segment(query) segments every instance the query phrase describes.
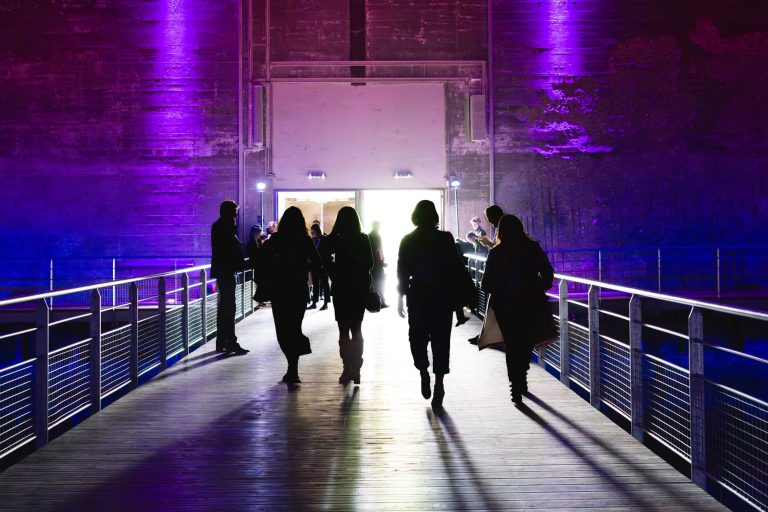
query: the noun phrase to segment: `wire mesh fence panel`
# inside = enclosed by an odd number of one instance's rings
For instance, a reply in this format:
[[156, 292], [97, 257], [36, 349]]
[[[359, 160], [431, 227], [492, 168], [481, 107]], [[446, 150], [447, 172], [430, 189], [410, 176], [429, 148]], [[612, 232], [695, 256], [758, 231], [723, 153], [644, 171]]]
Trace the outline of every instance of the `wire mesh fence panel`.
[[555, 369], [560, 370], [560, 329], [559, 318], [557, 315], [553, 315], [553, 319], [557, 336], [557, 341], [546, 346], [544, 354], [544, 358], [545, 362]]
[[34, 437], [34, 427], [33, 408], [34, 396], [33, 392], [34, 380], [34, 361], [27, 361], [0, 371], [0, 457]]
[[139, 321], [138, 328], [138, 369], [139, 375], [160, 364], [160, 336], [162, 328], [159, 315]]
[[90, 404], [91, 368], [91, 361], [89, 349], [89, 340], [85, 340], [76, 344], [58, 351], [49, 355], [48, 364], [49, 377], [48, 382], [48, 408], [49, 426], [67, 418]]
[[242, 319], [244, 315], [243, 306], [243, 284], [238, 284], [235, 291], [236, 305], [236, 310], [235, 319], [238, 320]]
[[218, 294], [213, 294], [206, 297], [206, 335], [210, 335], [214, 334], [217, 330], [217, 316], [218, 298]]
[[167, 357], [171, 357], [184, 351], [183, 334], [183, 309], [179, 307], [167, 310], [166, 321], [166, 349]]
[[706, 387], [707, 401], [707, 470], [711, 478], [730, 489], [762, 510], [768, 509], [768, 404], [722, 386], [708, 382]]
[[602, 401], [613, 407], [627, 418], [631, 418], [631, 392], [630, 369], [630, 346], [600, 335], [600, 385]]
[[657, 358], [644, 354], [643, 359], [643, 383], [645, 407], [645, 431], [650, 434], [688, 460], [690, 460], [690, 378], [687, 370], [683, 369]]
[[244, 306], [246, 311], [245, 312], [246, 314], [250, 314], [251, 306], [250, 308], [252, 298], [254, 294], [253, 287], [253, 281], [249, 279], [243, 285], [245, 290], [244, 293], [245, 298], [245, 302]]
[[189, 302], [189, 346], [202, 341], [202, 322], [201, 299], [197, 299]]
[[102, 397], [130, 382], [130, 359], [131, 325], [129, 324], [106, 333], [102, 335], [101, 345], [102, 365], [101, 363]]
[[588, 390], [590, 379], [589, 374], [590, 370], [589, 351], [589, 330], [585, 327], [577, 323], [569, 322], [568, 336], [569, 344], [569, 366], [570, 378]]

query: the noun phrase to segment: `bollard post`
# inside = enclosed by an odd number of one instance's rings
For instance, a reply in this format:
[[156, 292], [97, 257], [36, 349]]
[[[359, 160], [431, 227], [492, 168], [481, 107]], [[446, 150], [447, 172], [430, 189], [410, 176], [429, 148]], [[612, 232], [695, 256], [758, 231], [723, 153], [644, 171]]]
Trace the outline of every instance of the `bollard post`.
[[36, 313], [36, 335], [35, 354], [36, 358], [34, 372], [34, 424], [35, 444], [36, 448], [40, 448], [47, 444], [48, 440], [48, 367], [50, 310], [45, 300], [41, 298], [38, 302]]
[[90, 379], [91, 383], [90, 392], [91, 404], [93, 409], [93, 413], [100, 411], [101, 407], [101, 368], [102, 364], [101, 355], [102, 322], [101, 299], [101, 295], [98, 289], [94, 289], [91, 295], [90, 337], [91, 338], [89, 347], [91, 372]]
[[631, 424], [632, 434], [638, 441], [643, 442], [644, 438], [644, 405], [643, 382], [643, 365], [642, 328], [641, 299], [638, 295], [632, 295], [629, 302], [629, 333], [630, 355], [630, 378], [631, 400]]
[[589, 372], [590, 394], [590, 404], [599, 410], [601, 405], [600, 388], [600, 354], [599, 331], [599, 289], [594, 286], [590, 286], [588, 294], [589, 348]]

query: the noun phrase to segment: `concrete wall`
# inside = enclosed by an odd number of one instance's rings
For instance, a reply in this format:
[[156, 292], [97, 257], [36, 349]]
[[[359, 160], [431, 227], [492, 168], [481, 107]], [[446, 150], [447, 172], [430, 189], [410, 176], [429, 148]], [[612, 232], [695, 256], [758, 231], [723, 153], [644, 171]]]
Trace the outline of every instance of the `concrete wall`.
[[218, 214], [218, 201], [237, 196], [237, 61], [238, 6], [231, 0], [213, 2], [112, 0], [105, 2], [10, 2], [0, 15], [0, 172], [4, 181], [0, 191], [0, 255], [7, 257], [166, 255], [208, 254], [208, 227]]

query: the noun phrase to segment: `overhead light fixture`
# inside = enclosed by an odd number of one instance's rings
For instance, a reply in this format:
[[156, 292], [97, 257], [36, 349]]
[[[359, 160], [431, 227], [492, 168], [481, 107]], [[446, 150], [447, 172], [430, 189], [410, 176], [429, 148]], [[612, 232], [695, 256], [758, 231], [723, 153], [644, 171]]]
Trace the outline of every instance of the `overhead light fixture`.
[[451, 177], [448, 182], [448, 186], [449, 185], [451, 189], [457, 189], [461, 187], [461, 181], [456, 177]]
[[307, 178], [310, 180], [324, 180], [326, 179], [326, 175], [324, 172], [320, 171], [311, 171], [307, 173]]
[[394, 178], [397, 179], [409, 179], [413, 178], [413, 173], [409, 170], [399, 170], [394, 173]]

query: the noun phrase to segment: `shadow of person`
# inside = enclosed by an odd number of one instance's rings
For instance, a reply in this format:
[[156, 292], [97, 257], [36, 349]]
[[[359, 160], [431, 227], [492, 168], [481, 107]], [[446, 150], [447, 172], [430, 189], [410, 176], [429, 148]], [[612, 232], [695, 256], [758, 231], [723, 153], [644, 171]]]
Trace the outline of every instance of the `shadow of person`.
[[[496, 510], [501, 508], [500, 504], [495, 502], [483, 484], [483, 478], [478, 471], [464, 443], [458, 430], [444, 407], [427, 409], [426, 414], [436, 440], [441, 459], [450, 483], [450, 488], [453, 498], [453, 510]], [[469, 493], [467, 488], [468, 482], [473, 493]]]
[[360, 388], [356, 386], [350, 389], [344, 388], [344, 393], [337, 417], [338, 426], [340, 433], [339, 437], [336, 441], [337, 445], [334, 455], [328, 463], [325, 488], [325, 504], [334, 503], [334, 509], [338, 510], [346, 508], [352, 510], [356, 508], [353, 500], [357, 493], [357, 487], [361, 469], [360, 460], [362, 445], [360, 429], [361, 417], [361, 412], [359, 408], [359, 396]]

